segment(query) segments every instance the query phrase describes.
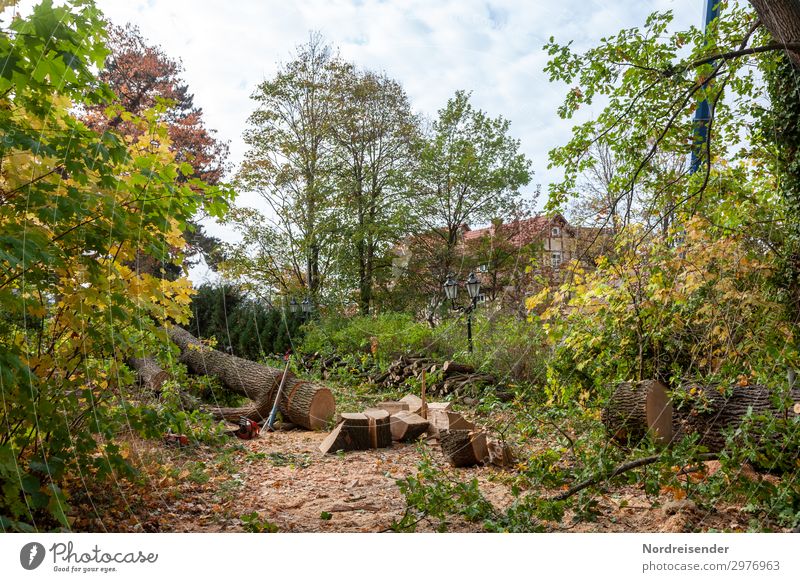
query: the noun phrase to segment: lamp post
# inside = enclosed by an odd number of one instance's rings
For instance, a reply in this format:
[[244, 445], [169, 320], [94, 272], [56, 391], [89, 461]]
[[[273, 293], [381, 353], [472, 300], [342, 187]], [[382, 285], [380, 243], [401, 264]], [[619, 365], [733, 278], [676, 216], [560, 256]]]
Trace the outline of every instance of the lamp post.
[[471, 272], [465, 283], [466, 288], [471, 302], [465, 306], [460, 306], [456, 304], [456, 300], [459, 284], [454, 278], [452, 274], [449, 274], [443, 286], [446, 298], [451, 301], [451, 310], [458, 311], [467, 314], [467, 327], [468, 349], [471, 354], [473, 350], [472, 325], [472, 313], [477, 305], [477, 301], [480, 291], [481, 281]]
[[297, 313], [300, 306], [297, 302], [294, 297], [292, 297], [289, 303], [289, 309], [290, 313], [295, 314]]
[[301, 306], [302, 310], [303, 320], [307, 319], [311, 314], [313, 310], [313, 305], [309, 297], [306, 297], [302, 302]]

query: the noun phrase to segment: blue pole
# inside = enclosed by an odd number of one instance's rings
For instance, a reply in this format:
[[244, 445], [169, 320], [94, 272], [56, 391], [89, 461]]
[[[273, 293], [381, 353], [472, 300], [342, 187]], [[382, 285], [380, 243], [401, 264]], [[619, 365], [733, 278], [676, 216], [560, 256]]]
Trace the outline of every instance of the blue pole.
[[[711, 112], [708, 100], [704, 97], [699, 104], [694, 117], [693, 126], [693, 141], [691, 155], [690, 170], [690, 174], [696, 173], [700, 168], [702, 160], [708, 140], [708, 128], [711, 118]], [[706, 31], [709, 25], [714, 19], [718, 17], [720, 8], [719, 6], [720, 0], [706, 0], [703, 31]], [[708, 87], [709, 81], [703, 83], [703, 92]]]

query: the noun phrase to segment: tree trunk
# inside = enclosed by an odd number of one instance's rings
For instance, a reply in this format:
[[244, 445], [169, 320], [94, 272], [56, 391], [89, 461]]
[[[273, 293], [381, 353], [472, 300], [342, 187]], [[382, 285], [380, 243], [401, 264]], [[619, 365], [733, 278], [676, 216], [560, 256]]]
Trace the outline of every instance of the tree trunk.
[[608, 431], [616, 440], [631, 443], [639, 442], [649, 431], [659, 443], [666, 444], [672, 440], [673, 432], [673, 410], [668, 398], [666, 386], [657, 380], [646, 380], [639, 382], [626, 382], [619, 384], [602, 412], [601, 418]]
[[[636, 383], [622, 383], [614, 392], [602, 414], [602, 420], [609, 434], [617, 440], [634, 441], [641, 439], [650, 430], [654, 430], [654, 422], [662, 422], [672, 412], [671, 432], [673, 441], [688, 435], [699, 434], [699, 444], [707, 447], [709, 452], [715, 453], [724, 450], [726, 440], [725, 433], [738, 427], [749, 410], [755, 413], [790, 418], [798, 415], [800, 408], [800, 389], [791, 390], [790, 397], [795, 404], [784, 411], [776, 408], [771, 399], [771, 392], [766, 386], [734, 386], [729, 396], [720, 393], [717, 388], [697, 386], [697, 393], [692, 399], [693, 404], [677, 408], [662, 400], [660, 394], [663, 384], [656, 381], [645, 381]], [[761, 435], [761, 439], [768, 439], [771, 435]], [[648, 394], [650, 398], [651, 407], [648, 411]], [[658, 428], [666, 434], [666, 427]]]
[[[756, 11], [760, 20], [776, 41], [783, 43], [795, 43], [800, 42], [800, 3], [796, 0], [749, 0]], [[800, 67], [800, 55], [797, 51], [787, 50], [787, 54], [795, 67]]]
[[167, 380], [171, 378], [170, 374], [162, 369], [156, 359], [151, 357], [143, 358], [130, 358], [126, 361], [127, 365], [137, 373], [137, 380], [140, 386], [152, 391], [158, 391], [163, 383]]
[[[736, 385], [727, 397], [714, 387], [697, 387], [703, 395], [696, 400], [703, 403], [702, 407], [696, 405], [690, 409], [677, 409], [675, 422], [673, 428], [678, 439], [684, 435], [697, 433], [700, 435], [699, 444], [706, 446], [710, 452], [721, 452], [725, 447], [725, 433], [740, 426], [743, 418], [751, 408], [754, 415], [764, 414], [779, 417], [785, 416], [789, 418], [797, 416], [800, 409], [800, 389], [792, 389], [789, 394], [794, 405], [790, 404], [785, 411], [777, 409], [771, 400], [772, 393], [769, 388], [760, 385], [742, 386]], [[764, 434], [759, 436], [760, 440], [769, 439], [772, 435]]]
[[[183, 328], [174, 326], [167, 330], [170, 338], [181, 350], [180, 361], [186, 364], [191, 373], [217, 376], [225, 388], [250, 399], [252, 402], [243, 407], [231, 408], [216, 407], [210, 410], [218, 418], [236, 422], [242, 415], [257, 422], [267, 419], [274, 404], [283, 371], [220, 352], [205, 345]], [[279, 409], [285, 420], [311, 430], [323, 429], [335, 413], [335, 401], [329, 388], [298, 379], [288, 372], [279, 404]]]

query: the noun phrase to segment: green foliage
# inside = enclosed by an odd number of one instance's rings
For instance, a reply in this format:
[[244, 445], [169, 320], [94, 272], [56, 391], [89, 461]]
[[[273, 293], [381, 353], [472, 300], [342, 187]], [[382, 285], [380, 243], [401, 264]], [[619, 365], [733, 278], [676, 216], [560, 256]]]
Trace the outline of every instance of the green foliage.
[[255, 298], [249, 297], [240, 286], [225, 284], [202, 284], [192, 299], [192, 318], [188, 327], [198, 338], [216, 338], [218, 350], [229, 351], [240, 357], [252, 360], [261, 360], [269, 354], [283, 354], [301, 341], [303, 337], [302, 319], [295, 314], [287, 314]]
[[746, 235], [715, 233], [707, 223], [698, 219], [686, 225], [681, 246], [677, 248], [666, 242], [641, 239], [635, 231], [619, 241], [616, 257], [601, 260], [596, 270], [586, 273], [577, 270], [573, 279], [554, 292], [546, 291], [528, 301], [529, 309], [548, 301], [550, 307], [534, 319], [542, 324], [555, 350], [548, 372], [551, 395], [558, 400], [585, 399], [596, 393], [603, 395], [615, 382], [634, 379], [657, 378], [669, 384], [691, 379], [730, 382], [743, 375], [768, 382], [776, 371], [797, 359], [790, 345], [791, 330], [782, 318], [782, 309], [768, 291], [772, 257], [769, 251], [750, 249]]
[[140, 137], [120, 136], [111, 130], [97, 133], [75, 116], [82, 107], [110, 102], [114, 95], [94, 77], [106, 56], [103, 18], [91, 2], [83, 1], [56, 7], [47, 1], [34, 8], [29, 17], [13, 19], [8, 34], [0, 35], [0, 123], [3, 133], [0, 145], [0, 388], [5, 403], [0, 422], [7, 429], [0, 435], [1, 481], [0, 516], [9, 527], [22, 528], [23, 521], [38, 530], [70, 527], [65, 520], [69, 493], [60, 486], [66, 476], [80, 468], [81, 474], [95, 480], [132, 475], [132, 469], [114, 440], [126, 422], [115, 406], [127, 401], [132, 375], [120, 362], [140, 352], [156, 353], [167, 341], [159, 327], [168, 320], [186, 323], [191, 287], [186, 278], [167, 281], [130, 269], [137, 257], [146, 256], [158, 262], [181, 262], [177, 250], [185, 246], [181, 234], [192, 217], [202, 209], [214, 217], [223, 214], [231, 194], [224, 188], [210, 188], [196, 179], [178, 182], [179, 174], [191, 166], [176, 161], [157, 110], [147, 111], [141, 118], [120, 111], [125, 121], [140, 128]]
[[359, 316], [347, 318], [335, 315], [309, 324], [302, 345], [302, 351], [306, 353], [337, 354], [371, 354], [374, 346], [375, 351], [373, 355], [376, 361], [386, 364], [393, 358], [404, 353], [418, 353], [430, 347], [433, 335], [430, 327], [423, 323], [415, 321], [410, 315], [401, 313], [385, 313], [378, 316]]
[[256, 510], [250, 513], [241, 515], [240, 518], [244, 531], [251, 533], [277, 533], [279, 530], [278, 526], [265, 518], [262, 518]]

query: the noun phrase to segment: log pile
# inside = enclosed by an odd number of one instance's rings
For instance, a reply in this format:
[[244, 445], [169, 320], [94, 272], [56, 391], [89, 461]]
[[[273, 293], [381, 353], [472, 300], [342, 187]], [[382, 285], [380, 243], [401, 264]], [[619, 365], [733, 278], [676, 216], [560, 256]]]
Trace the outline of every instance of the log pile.
[[[360, 413], [346, 413], [341, 415], [339, 424], [320, 445], [320, 451], [324, 454], [332, 454], [338, 451], [353, 451], [390, 447], [393, 442], [412, 442], [427, 433], [429, 439], [439, 442], [443, 453], [448, 462], [455, 467], [466, 467], [488, 463], [500, 466], [513, 466], [514, 457], [510, 448], [503, 442], [492, 438], [458, 413], [452, 411], [450, 402], [430, 402], [423, 408], [421, 399], [415, 395], [408, 395], [397, 401], [383, 402]], [[428, 419], [420, 416], [426, 408]]]
[[392, 362], [387, 371], [373, 378], [373, 382], [385, 388], [394, 389], [401, 387], [410, 379], [421, 380], [423, 370], [429, 375], [438, 373], [439, 379], [428, 384], [428, 393], [435, 397], [453, 396], [458, 397], [467, 396], [474, 393], [475, 389], [488, 386], [495, 387], [499, 396], [506, 396], [505, 391], [497, 390], [498, 380], [493, 374], [478, 372], [470, 365], [449, 361], [442, 362], [425, 356], [415, 356], [405, 355]]
[[[251, 400], [243, 407], [211, 407], [210, 412], [217, 418], [237, 422], [242, 417], [259, 422], [267, 419], [272, 409], [283, 375], [283, 371], [241, 358], [210, 348], [179, 326], [172, 326], [166, 330], [170, 338], [181, 350], [180, 361], [185, 364], [191, 373], [202, 375], [213, 375], [219, 378], [224, 388]], [[285, 420], [310, 430], [317, 430], [325, 427], [335, 414], [335, 399], [327, 387], [300, 379], [288, 372], [281, 394], [279, 409]]]
[[[734, 386], [728, 390], [720, 390], [716, 387], [689, 385], [682, 387], [681, 391], [691, 395], [686, 404], [679, 407], [670, 402], [665, 386], [659, 382], [650, 380], [636, 383], [623, 383], [616, 387], [602, 414], [602, 419], [607, 431], [615, 440], [629, 443], [639, 441], [650, 431], [663, 445], [679, 440], [685, 436], [699, 434], [698, 444], [706, 447], [709, 452], [716, 453], [724, 449], [726, 440], [725, 433], [740, 426], [749, 409], [755, 414], [764, 414], [780, 417], [792, 418], [800, 414], [800, 389], [791, 389], [790, 398], [794, 404], [781, 411], [773, 404], [770, 390], [762, 385]], [[763, 439], [769, 439], [771, 435], [763, 435]]]

